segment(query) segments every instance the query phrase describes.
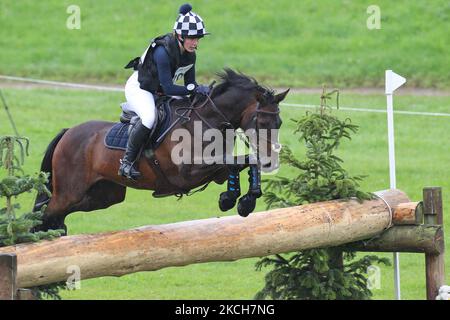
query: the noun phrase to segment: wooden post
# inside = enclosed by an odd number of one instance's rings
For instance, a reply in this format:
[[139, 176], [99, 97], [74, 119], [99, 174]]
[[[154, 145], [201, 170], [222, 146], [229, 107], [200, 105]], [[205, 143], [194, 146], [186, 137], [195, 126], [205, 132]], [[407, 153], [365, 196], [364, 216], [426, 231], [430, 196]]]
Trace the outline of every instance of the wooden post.
[[17, 262], [17, 258], [15, 254], [1, 254], [0, 257], [0, 300], [15, 300], [16, 298], [17, 286], [16, 288]]
[[[438, 254], [425, 253], [426, 271], [426, 290], [427, 300], [434, 300], [438, 294], [439, 289], [445, 282], [444, 259], [444, 250], [442, 250], [442, 252]], [[423, 189], [424, 219], [425, 224], [432, 225], [441, 225], [443, 228], [443, 218], [442, 195], [441, 187], [428, 187]], [[443, 237], [439, 240], [442, 241], [442, 248], [444, 249], [444, 238]]]
[[18, 289], [17, 294], [17, 300], [37, 300], [37, 299], [34, 295], [32, 290], [30, 289]]

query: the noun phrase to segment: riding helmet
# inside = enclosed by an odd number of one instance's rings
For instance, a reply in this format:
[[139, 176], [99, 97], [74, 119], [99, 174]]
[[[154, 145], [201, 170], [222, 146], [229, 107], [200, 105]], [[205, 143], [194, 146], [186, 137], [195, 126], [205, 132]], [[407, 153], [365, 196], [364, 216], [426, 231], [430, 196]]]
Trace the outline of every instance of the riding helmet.
[[210, 34], [206, 31], [203, 19], [199, 15], [191, 11], [193, 7], [187, 3], [181, 6], [179, 10], [179, 15], [174, 25], [174, 31], [181, 36], [186, 37], [200, 38], [204, 36]]

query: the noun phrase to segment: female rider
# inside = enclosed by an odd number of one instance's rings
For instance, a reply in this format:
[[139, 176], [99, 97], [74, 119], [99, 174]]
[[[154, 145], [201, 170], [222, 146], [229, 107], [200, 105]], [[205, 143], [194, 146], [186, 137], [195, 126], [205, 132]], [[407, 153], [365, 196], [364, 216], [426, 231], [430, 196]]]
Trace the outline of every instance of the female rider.
[[[155, 122], [156, 112], [154, 95], [183, 96], [195, 93], [207, 95], [210, 87], [196, 84], [195, 73], [196, 50], [200, 39], [207, 34], [202, 18], [192, 11], [192, 6], [184, 3], [179, 10], [179, 15], [174, 25], [173, 32], [153, 39], [151, 43], [142, 56], [131, 60], [125, 68], [131, 68], [135, 70], [128, 80], [125, 87], [125, 94], [127, 101], [124, 112], [131, 111], [136, 113], [140, 119], [131, 131], [124, 156], [120, 161], [119, 175], [135, 180], [142, 175], [135, 166], [140, 149], [148, 137]], [[176, 85], [175, 82], [184, 77], [184, 86]]]

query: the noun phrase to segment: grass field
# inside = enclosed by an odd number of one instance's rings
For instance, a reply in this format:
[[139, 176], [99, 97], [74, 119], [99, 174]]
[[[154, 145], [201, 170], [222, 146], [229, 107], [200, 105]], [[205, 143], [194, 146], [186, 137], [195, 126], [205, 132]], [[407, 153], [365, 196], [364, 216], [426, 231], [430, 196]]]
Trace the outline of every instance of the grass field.
[[[445, 0], [424, 1], [420, 0], [389, 1], [307, 0], [301, 2], [289, 0], [260, 0], [256, 7], [254, 1], [230, 0], [224, 1], [192, 0], [193, 7], [204, 19], [211, 36], [201, 41], [197, 67], [201, 81], [207, 81], [219, 70], [226, 66], [236, 68], [269, 82], [273, 85], [315, 87], [325, 82], [330, 85], [342, 87], [369, 86], [382, 86], [384, 69], [393, 69], [407, 78], [410, 86], [450, 89], [449, 60], [450, 43], [448, 39], [450, 4]], [[181, 1], [167, 0], [140, 1], [98, 0], [48, 0], [44, 1], [22, 0], [1, 0], [0, 5], [0, 74], [34, 77], [70, 81], [124, 83], [129, 72], [122, 68], [128, 61], [143, 52], [150, 38], [171, 31]], [[70, 30], [65, 26], [69, 15], [66, 11], [71, 4], [78, 5], [81, 11], [81, 30]], [[366, 22], [369, 17], [366, 9], [373, 4], [379, 5], [381, 13], [381, 30], [368, 30]]]
[[[450, 89], [450, 67], [448, 34], [450, 19], [450, 3], [445, 0], [358, 1], [312, 0], [261, 0], [257, 2], [246, 0], [191, 0], [194, 10], [202, 16], [211, 35], [200, 43], [197, 68], [199, 82], [209, 82], [222, 67], [232, 67], [255, 77], [270, 86], [303, 87], [319, 87], [322, 83], [339, 88], [364, 87], [383, 87], [385, 69], [392, 69], [407, 78], [409, 87]], [[57, 0], [1, 0], [0, 5], [0, 74], [86, 83], [124, 84], [130, 72], [122, 68], [128, 61], [143, 52], [150, 38], [171, 31], [181, 1]], [[263, 285], [264, 272], [254, 272], [255, 259], [246, 259], [231, 263], [209, 263], [130, 275], [120, 278], [102, 278], [82, 281], [81, 290], [62, 293], [64, 299], [251, 299]], [[116, 121], [124, 94], [73, 90], [4, 88], [4, 92], [20, 133], [31, 139], [30, 153], [24, 169], [29, 173], [38, 171], [42, 155], [49, 142], [61, 129], [94, 119]], [[397, 186], [408, 193], [412, 200], [420, 200], [423, 186], [442, 186], [444, 198], [444, 210], [450, 207], [450, 151], [450, 119], [446, 117], [413, 116], [397, 114], [395, 118], [397, 169]], [[129, 190], [125, 202], [107, 209], [89, 213], [75, 213], [66, 220], [70, 234], [92, 233], [219, 216], [217, 197], [226, 186], [211, 185], [205, 192], [178, 201], [174, 198], [153, 199], [150, 192]], [[361, 187], [367, 191], [386, 189], [389, 185], [387, 150], [386, 115], [382, 113], [335, 111], [341, 117], [350, 117], [361, 129], [353, 139], [342, 144], [339, 154], [345, 161], [345, 166], [352, 175], [368, 175]], [[417, 254], [401, 254], [403, 299], [424, 299], [424, 256]], [[404, 110], [449, 113], [450, 96], [422, 96], [402, 95], [395, 98], [395, 110]], [[303, 146], [292, 138], [293, 123], [287, 119], [300, 117], [307, 111], [303, 108], [282, 106], [281, 142], [302, 156]], [[365, 108], [385, 108], [385, 98], [381, 90], [379, 95], [346, 94], [345, 89], [340, 99], [343, 106]], [[382, 267], [381, 290], [374, 290], [374, 299], [393, 299], [393, 267]], [[81, 30], [69, 30], [66, 26], [68, 5], [78, 5], [81, 11]], [[375, 3], [381, 9], [381, 30], [368, 30], [366, 23], [368, 17], [367, 8]], [[319, 104], [319, 96], [310, 94], [289, 94], [286, 103]], [[0, 109], [0, 136], [13, 133], [4, 113]], [[32, 208], [33, 194], [26, 194], [20, 201], [24, 209]], [[288, 168], [282, 167], [279, 174], [286, 177], [295, 173]], [[446, 230], [450, 230], [450, 219], [446, 213]], [[257, 210], [265, 209], [264, 201], [259, 201]], [[446, 255], [446, 264], [450, 269], [450, 255]], [[450, 235], [447, 231], [446, 244], [450, 244]]]
[[[246, 259], [231, 263], [212, 263], [165, 269], [159, 271], [134, 274], [118, 278], [109, 277], [82, 281], [80, 290], [62, 293], [64, 299], [251, 299], [263, 285], [264, 272], [254, 272], [254, 264], [258, 259]], [[123, 94], [70, 90], [44, 89], [3, 89], [20, 133], [31, 138], [30, 155], [24, 168], [28, 173], [37, 172], [44, 151], [49, 141], [62, 127], [70, 127], [87, 120], [98, 119], [115, 121], [119, 114], [119, 103], [123, 101]], [[420, 200], [423, 186], [442, 186], [445, 210], [450, 207], [450, 187], [449, 118], [402, 115], [398, 114], [395, 118], [397, 169], [397, 185], [414, 200]], [[178, 201], [174, 198], [153, 199], [150, 192], [129, 190], [125, 202], [107, 209], [88, 213], [75, 213], [66, 220], [70, 234], [92, 233], [130, 228], [150, 224], [157, 224], [212, 217], [222, 215], [217, 206], [218, 195], [226, 186], [211, 185], [205, 192]], [[386, 114], [336, 111], [339, 117], [350, 117], [354, 123], [360, 126], [360, 130], [352, 140], [342, 144], [339, 154], [345, 161], [345, 166], [352, 175], [368, 175], [361, 187], [367, 191], [386, 189], [389, 184], [387, 153]], [[425, 298], [424, 279], [424, 256], [417, 254], [401, 254], [403, 299], [421, 299]], [[399, 96], [395, 99], [395, 109], [434, 112], [448, 112], [450, 96], [433, 97]], [[289, 119], [301, 117], [306, 109], [282, 106], [283, 126], [281, 132], [281, 142], [291, 147], [300, 157], [304, 147], [292, 138], [293, 125]], [[372, 96], [350, 95], [343, 92], [341, 102], [343, 106], [366, 108], [383, 108], [386, 100], [382, 94]], [[373, 290], [375, 299], [393, 299], [393, 272], [391, 267], [382, 267], [381, 290]], [[317, 104], [319, 100], [317, 95], [291, 94], [285, 101], [289, 103]], [[0, 120], [0, 135], [11, 134], [12, 130], [2, 110]], [[24, 208], [31, 208], [34, 197], [30, 194], [24, 196], [21, 202]], [[288, 168], [282, 167], [279, 174], [285, 176], [293, 174]], [[263, 201], [259, 201], [257, 211], [265, 208]], [[450, 226], [450, 219], [446, 213], [446, 231]], [[450, 265], [450, 255], [446, 255], [447, 270]], [[446, 244], [450, 244], [450, 233], [446, 234]], [[381, 255], [391, 257], [390, 253]], [[447, 284], [450, 279], [447, 272]]]

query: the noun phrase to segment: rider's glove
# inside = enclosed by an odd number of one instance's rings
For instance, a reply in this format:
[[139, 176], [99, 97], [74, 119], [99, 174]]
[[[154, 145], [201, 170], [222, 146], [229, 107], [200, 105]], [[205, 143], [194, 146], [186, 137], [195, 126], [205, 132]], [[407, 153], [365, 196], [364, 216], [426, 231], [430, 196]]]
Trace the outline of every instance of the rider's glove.
[[209, 95], [210, 91], [210, 87], [209, 86], [201, 85], [200, 85], [198, 86], [194, 89], [194, 92], [197, 94], [206, 95], [204, 96]]

